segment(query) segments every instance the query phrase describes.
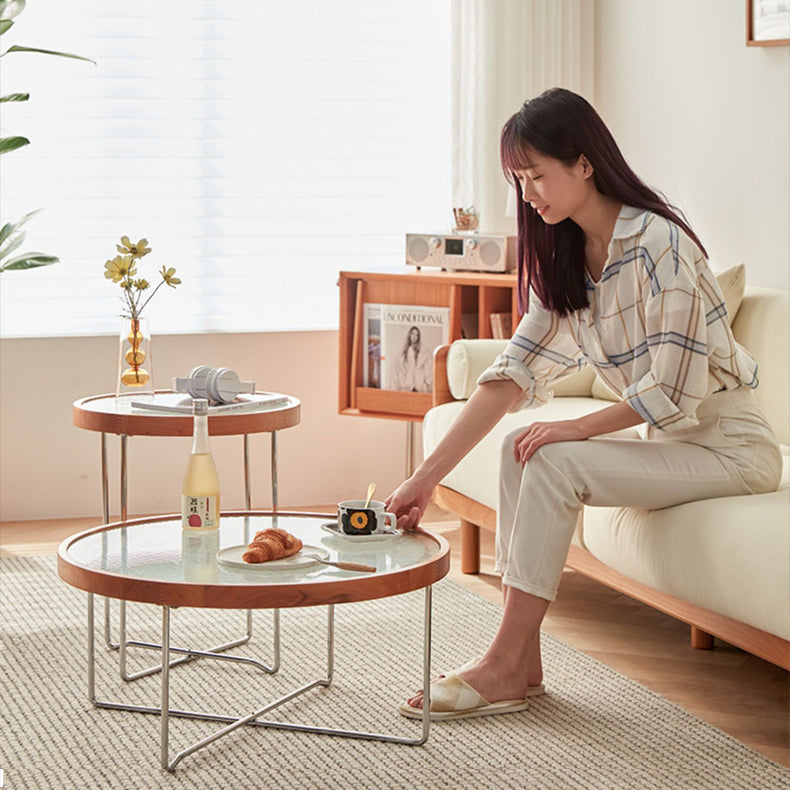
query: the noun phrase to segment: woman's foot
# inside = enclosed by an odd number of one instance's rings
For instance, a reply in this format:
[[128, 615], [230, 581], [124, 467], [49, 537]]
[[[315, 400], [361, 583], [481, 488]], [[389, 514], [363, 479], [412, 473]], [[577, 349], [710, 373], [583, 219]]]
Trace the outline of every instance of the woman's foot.
[[[525, 670], [521, 666], [508, 667], [502, 662], [485, 656], [478, 661], [465, 667], [456, 673], [490, 703], [508, 700], [518, 700], [526, 698], [530, 688], [540, 686], [542, 682], [542, 669], [539, 659]], [[422, 708], [423, 696], [421, 691], [408, 700], [408, 704], [415, 708]]]

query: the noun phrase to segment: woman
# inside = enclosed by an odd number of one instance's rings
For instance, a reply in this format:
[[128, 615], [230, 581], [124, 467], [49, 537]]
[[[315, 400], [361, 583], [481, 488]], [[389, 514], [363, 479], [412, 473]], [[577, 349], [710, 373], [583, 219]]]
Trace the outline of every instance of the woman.
[[402, 391], [425, 392], [431, 392], [433, 384], [432, 355], [422, 346], [420, 329], [416, 326], [412, 326], [407, 334], [402, 351], [398, 359], [396, 389]]
[[[502, 453], [495, 572], [502, 574], [504, 613], [498, 632], [484, 656], [431, 683], [431, 719], [448, 719], [524, 710], [530, 697], [543, 693], [539, 629], [549, 603], [554, 599], [581, 505], [660, 508], [698, 499], [771, 491], [777, 488], [782, 463], [776, 438], [753, 398], [757, 367], [752, 357], [735, 342], [728, 323], [724, 301], [700, 241], [678, 212], [631, 171], [604, 122], [583, 98], [567, 90], [553, 89], [526, 103], [505, 125], [500, 139], [503, 171], [518, 193], [519, 299], [524, 316], [505, 351], [483, 375], [459, 418], [436, 449], [387, 500], [387, 509], [397, 513], [400, 528], [415, 529], [436, 485], [508, 411], [547, 401], [549, 384], [590, 364], [623, 400], [578, 419], [532, 424], [506, 438]], [[400, 706], [404, 716], [422, 716], [421, 692]]]

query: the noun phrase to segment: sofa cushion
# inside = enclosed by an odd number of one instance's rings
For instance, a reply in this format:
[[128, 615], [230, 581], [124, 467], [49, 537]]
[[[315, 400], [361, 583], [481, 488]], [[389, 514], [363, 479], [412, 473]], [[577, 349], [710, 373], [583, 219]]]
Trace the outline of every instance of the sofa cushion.
[[754, 356], [758, 364], [759, 385], [755, 391], [755, 396], [782, 444], [790, 444], [790, 364], [790, 318], [790, 292], [749, 287], [733, 323], [733, 332], [737, 341]]
[[744, 296], [746, 277], [744, 264], [739, 264], [716, 275], [716, 279], [724, 297], [729, 323], [731, 326], [737, 314]]
[[581, 544], [608, 566], [634, 580], [692, 603], [790, 640], [790, 576], [787, 565], [790, 554], [790, 531], [788, 527], [788, 506], [790, 498], [790, 457], [785, 447], [783, 481], [778, 492], [753, 496], [738, 496], [697, 501], [662, 509], [584, 507]]

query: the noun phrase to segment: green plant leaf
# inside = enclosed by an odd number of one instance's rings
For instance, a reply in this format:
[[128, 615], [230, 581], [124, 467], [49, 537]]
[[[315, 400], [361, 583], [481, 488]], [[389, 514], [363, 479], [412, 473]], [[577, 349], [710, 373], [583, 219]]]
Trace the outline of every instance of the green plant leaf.
[[0, 103], [7, 102], [19, 102], [28, 101], [30, 97], [30, 93], [16, 93], [0, 97]]
[[0, 244], [6, 240], [14, 231], [16, 227], [13, 223], [6, 223], [0, 231]]
[[20, 14], [26, 7], [26, 0], [0, 0], [0, 19], [5, 20], [9, 20], [14, 18]]
[[13, 21], [6, 19], [0, 19], [0, 35], [4, 34], [8, 30], [14, 25]]
[[26, 236], [26, 232], [22, 232], [11, 235], [3, 246], [0, 246], [0, 261], [5, 258], [6, 258], [23, 244]]
[[74, 54], [37, 48], [22, 46], [18, 45], [14, 45], [5, 52], [0, 55], [2, 57], [12, 52], [27, 52], [44, 54], [90, 62], [95, 65], [95, 61], [85, 57]]
[[0, 154], [4, 154], [22, 147], [30, 143], [29, 139], [24, 137], [16, 136], [14, 137], [0, 138]]
[[31, 218], [42, 211], [44, 209], [37, 209], [28, 213], [14, 223], [10, 222], [5, 224], [0, 231], [0, 245], [10, 236], [17, 231]]
[[59, 257], [39, 253], [24, 253], [0, 265], [0, 272], [10, 270], [20, 270], [40, 267], [50, 265], [59, 262]]

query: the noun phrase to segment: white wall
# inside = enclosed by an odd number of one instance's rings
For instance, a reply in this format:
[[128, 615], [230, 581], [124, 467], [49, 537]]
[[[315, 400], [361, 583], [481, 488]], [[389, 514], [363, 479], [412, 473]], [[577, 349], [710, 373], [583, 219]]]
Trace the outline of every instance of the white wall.
[[651, 185], [660, 189], [683, 210], [708, 250], [713, 270], [720, 271], [742, 261], [747, 265], [747, 284], [784, 288], [790, 287], [790, 163], [790, 47], [746, 47], [744, 0], [596, 0], [596, 46], [595, 103], [635, 171]]
[[[386, 495], [402, 480], [405, 470], [405, 423], [337, 415], [337, 383], [338, 349], [336, 332], [153, 336], [154, 375], [157, 388], [166, 388], [174, 375], [183, 375], [198, 363], [233, 367], [243, 379], [254, 379], [259, 389], [290, 393], [302, 401], [301, 424], [278, 433], [279, 506], [318, 505], [364, 495], [369, 481], [378, 483], [377, 495]], [[0, 342], [0, 521], [100, 515], [100, 434], [75, 428], [72, 423], [72, 402], [83, 396], [114, 391], [119, 340], [109, 337], [45, 339], [5, 339]], [[178, 511], [181, 480], [191, 446], [189, 438], [129, 438], [129, 512], [143, 514]], [[216, 437], [211, 441], [221, 481], [223, 509], [244, 508], [241, 437]], [[269, 435], [251, 436], [253, 507], [264, 508], [271, 504]], [[118, 438], [110, 437], [112, 513], [118, 514]], [[418, 429], [415, 444], [421, 443]]]

